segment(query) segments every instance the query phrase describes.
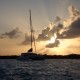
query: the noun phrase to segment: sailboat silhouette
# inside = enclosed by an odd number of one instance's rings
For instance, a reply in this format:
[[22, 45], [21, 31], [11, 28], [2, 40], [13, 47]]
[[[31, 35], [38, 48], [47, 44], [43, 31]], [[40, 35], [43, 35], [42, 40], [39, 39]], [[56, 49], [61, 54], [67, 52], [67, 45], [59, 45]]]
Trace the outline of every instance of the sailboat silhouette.
[[[30, 40], [31, 44], [31, 48], [27, 51], [29, 52], [23, 53], [21, 53], [21, 56], [17, 59], [22, 60], [44, 60], [45, 59], [45, 55], [37, 54], [36, 49], [35, 41], [34, 32], [32, 24], [31, 14], [31, 10], [29, 10], [30, 16], [30, 26], [31, 38], [31, 42]], [[35, 48], [35, 52], [33, 52], [33, 47]], [[34, 43], [34, 46], [33, 45]]]

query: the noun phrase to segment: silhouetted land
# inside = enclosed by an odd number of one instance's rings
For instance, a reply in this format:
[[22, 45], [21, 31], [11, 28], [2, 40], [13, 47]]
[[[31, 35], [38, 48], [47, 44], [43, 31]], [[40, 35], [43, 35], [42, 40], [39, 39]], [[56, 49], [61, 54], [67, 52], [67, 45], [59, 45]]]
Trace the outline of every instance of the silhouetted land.
[[12, 55], [10, 56], [0, 56], [0, 59], [16, 59], [20, 56]]
[[[45, 56], [45, 59], [80, 59], [80, 55], [78, 54], [71, 54], [69, 55], [63, 55], [65, 56], [61, 55], [42, 55]], [[14, 55], [10, 55], [12, 56], [0, 56], [0, 59], [16, 59], [20, 56]]]
[[44, 56], [48, 59], [80, 59], [80, 55], [76, 54], [71, 54], [69, 55], [63, 55], [65, 56], [61, 55], [52, 55], [54, 56], [50, 55], [46, 55]]

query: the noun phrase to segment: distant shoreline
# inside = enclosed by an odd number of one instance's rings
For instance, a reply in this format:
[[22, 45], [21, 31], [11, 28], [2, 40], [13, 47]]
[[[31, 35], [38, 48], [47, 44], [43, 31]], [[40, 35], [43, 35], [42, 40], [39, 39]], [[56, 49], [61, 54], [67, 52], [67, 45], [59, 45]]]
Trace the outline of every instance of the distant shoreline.
[[[45, 56], [45, 59], [80, 59], [80, 55], [78, 54], [70, 54], [68, 55], [63, 55], [65, 56], [61, 55], [42, 55]], [[0, 56], [0, 59], [16, 59], [21, 56], [13, 55], [9, 55], [11, 56]]]

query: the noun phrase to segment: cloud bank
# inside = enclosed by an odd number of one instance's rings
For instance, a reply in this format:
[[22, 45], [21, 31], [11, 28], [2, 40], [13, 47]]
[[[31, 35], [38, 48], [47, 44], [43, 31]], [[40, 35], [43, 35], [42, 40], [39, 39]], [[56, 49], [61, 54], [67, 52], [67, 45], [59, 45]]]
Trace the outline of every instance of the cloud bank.
[[67, 19], [62, 20], [61, 18], [57, 16], [55, 20], [52, 22], [50, 22], [49, 26], [42, 30], [42, 31], [38, 36], [37, 40], [39, 41], [43, 41], [50, 40], [50, 38], [54, 36], [55, 33], [57, 36], [57, 38], [56, 38], [54, 43], [49, 43], [45, 46], [48, 48], [51, 48], [58, 47], [60, 43], [59, 39], [71, 39], [76, 38], [80, 36], [80, 11], [75, 8], [74, 6], [70, 6], [68, 9], [70, 14], [70, 17]]
[[7, 37], [11, 39], [16, 38], [18, 38], [21, 34], [22, 33], [17, 26], [16, 28], [9, 32], [6, 32], [0, 35], [0, 39], [2, 39], [7, 38]]

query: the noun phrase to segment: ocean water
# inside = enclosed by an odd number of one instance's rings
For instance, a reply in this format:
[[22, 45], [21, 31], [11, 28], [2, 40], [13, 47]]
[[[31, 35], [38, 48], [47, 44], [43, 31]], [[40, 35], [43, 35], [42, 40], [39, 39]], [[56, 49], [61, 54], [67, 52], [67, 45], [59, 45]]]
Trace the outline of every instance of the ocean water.
[[50, 59], [46, 60], [34, 61], [19, 61], [15, 59], [0, 59], [0, 80], [80, 80], [80, 59]]

